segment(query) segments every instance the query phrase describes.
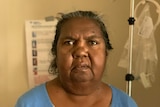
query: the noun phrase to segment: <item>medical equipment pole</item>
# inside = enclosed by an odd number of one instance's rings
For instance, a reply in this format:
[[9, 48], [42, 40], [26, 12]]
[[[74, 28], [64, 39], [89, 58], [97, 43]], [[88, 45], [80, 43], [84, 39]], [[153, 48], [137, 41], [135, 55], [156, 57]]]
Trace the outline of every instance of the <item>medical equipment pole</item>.
[[129, 96], [131, 96], [132, 88], [132, 81], [134, 80], [134, 76], [132, 74], [132, 55], [133, 41], [133, 37], [134, 23], [135, 22], [134, 15], [134, 0], [130, 0], [130, 16], [128, 20], [129, 24], [129, 44], [130, 42], [129, 47], [129, 62], [128, 73], [126, 74], [126, 78], [125, 78], [127, 82], [126, 85], [126, 91]]

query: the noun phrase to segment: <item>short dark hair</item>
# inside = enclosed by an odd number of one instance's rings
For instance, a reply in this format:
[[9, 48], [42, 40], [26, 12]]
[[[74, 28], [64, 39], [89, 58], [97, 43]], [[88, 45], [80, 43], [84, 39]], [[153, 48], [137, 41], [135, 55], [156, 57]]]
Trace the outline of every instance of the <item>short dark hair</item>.
[[61, 18], [60, 17], [56, 26], [55, 36], [54, 40], [52, 44], [51, 53], [53, 55], [53, 59], [51, 63], [49, 68], [49, 72], [55, 74], [56, 72], [57, 64], [56, 66], [56, 62], [57, 46], [58, 41], [61, 31], [61, 29], [65, 22], [73, 18], [80, 17], [87, 18], [93, 20], [98, 23], [102, 32], [103, 37], [105, 42], [106, 50], [110, 50], [113, 49], [110, 43], [107, 31], [105, 25], [102, 20], [100, 16], [96, 12], [90, 11], [73, 11], [75, 12], [71, 12], [66, 14], [60, 14], [62, 15]]

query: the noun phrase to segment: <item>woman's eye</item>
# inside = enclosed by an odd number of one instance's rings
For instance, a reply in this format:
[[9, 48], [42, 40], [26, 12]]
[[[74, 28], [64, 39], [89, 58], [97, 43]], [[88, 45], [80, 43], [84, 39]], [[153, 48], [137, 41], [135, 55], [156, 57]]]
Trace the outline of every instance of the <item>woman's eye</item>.
[[74, 41], [65, 41], [64, 44], [69, 45], [73, 45], [74, 43]]
[[90, 46], [91, 45], [95, 45], [98, 44], [97, 41], [89, 41]]

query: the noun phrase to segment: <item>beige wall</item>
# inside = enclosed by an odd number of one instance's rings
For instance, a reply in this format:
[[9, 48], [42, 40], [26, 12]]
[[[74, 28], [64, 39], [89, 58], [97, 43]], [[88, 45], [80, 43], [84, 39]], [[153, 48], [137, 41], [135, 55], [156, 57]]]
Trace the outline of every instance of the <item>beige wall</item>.
[[[128, 22], [127, 22], [129, 15], [129, 0], [69, 0], [26, 0], [1, 0], [0, 3], [0, 50], [1, 48], [0, 55], [0, 107], [13, 107], [15, 103], [17, 98], [23, 93], [28, 90], [27, 75], [26, 59], [25, 48], [24, 22], [26, 20], [38, 19], [42, 19], [48, 16], [54, 15], [59, 12], [68, 12], [68, 11], [81, 9], [86, 10], [95, 10], [100, 12], [105, 15], [105, 22], [107, 23], [111, 41], [113, 45], [114, 49], [110, 54], [108, 61], [107, 68], [107, 72], [104, 77], [104, 80], [120, 88], [121, 89], [125, 90], [125, 84], [124, 77], [126, 73], [126, 70], [118, 67], [117, 66], [124, 44], [128, 37]], [[160, 91], [159, 93], [160, 87], [160, 62], [158, 65], [158, 69], [156, 73], [156, 82], [154, 83], [152, 88], [146, 89], [143, 88], [142, 84], [137, 81], [133, 81], [133, 97], [136, 101], [140, 107], [158, 107], [160, 104]], [[160, 57], [160, 25], [156, 31], [155, 36], [158, 48], [158, 56]], [[160, 4], [160, 0], [158, 0]]]

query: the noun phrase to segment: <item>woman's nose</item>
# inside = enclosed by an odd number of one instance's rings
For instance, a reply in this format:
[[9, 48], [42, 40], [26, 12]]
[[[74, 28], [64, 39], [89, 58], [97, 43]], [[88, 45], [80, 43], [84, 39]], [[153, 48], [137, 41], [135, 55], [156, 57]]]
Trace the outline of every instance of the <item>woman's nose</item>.
[[88, 57], [88, 47], [84, 44], [86, 43], [81, 43], [77, 44], [74, 48], [73, 54], [73, 58], [77, 58]]

